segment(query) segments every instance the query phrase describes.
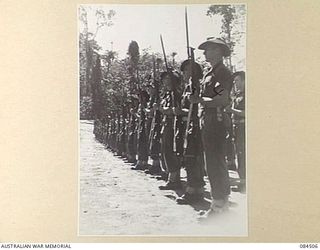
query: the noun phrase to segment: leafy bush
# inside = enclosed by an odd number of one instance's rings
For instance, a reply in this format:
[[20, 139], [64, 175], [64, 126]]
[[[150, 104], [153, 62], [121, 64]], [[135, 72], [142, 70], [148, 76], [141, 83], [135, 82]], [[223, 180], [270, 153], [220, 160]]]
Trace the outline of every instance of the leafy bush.
[[88, 96], [83, 96], [85, 97], [81, 97], [80, 102], [80, 119], [84, 120], [88, 120], [93, 119], [92, 108], [93, 105], [92, 98]]

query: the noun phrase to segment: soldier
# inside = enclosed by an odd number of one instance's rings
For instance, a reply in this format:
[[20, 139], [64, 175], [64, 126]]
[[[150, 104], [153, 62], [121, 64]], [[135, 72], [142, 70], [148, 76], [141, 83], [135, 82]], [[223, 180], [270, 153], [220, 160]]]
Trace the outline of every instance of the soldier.
[[149, 97], [149, 96], [147, 92], [143, 90], [144, 91], [140, 91], [139, 96], [140, 102], [138, 112], [139, 123], [138, 126], [137, 143], [138, 161], [136, 165], [131, 169], [136, 170], [143, 170], [147, 169], [148, 157], [148, 143], [146, 131], [146, 114], [144, 108], [145, 110]]
[[128, 162], [131, 163], [136, 164], [136, 155], [137, 153], [135, 136], [136, 137], [136, 112], [135, 108], [138, 104], [138, 100], [135, 97], [131, 96], [131, 101], [129, 107], [130, 105], [129, 114], [128, 134], [127, 145], [128, 149], [127, 150], [128, 153], [127, 158]]
[[125, 110], [126, 116], [125, 116], [124, 137], [124, 152], [123, 157], [124, 155], [125, 160], [128, 164], [129, 161], [128, 160], [129, 153], [128, 148], [129, 128], [130, 114], [130, 101], [127, 101], [126, 104]]
[[145, 172], [151, 174], [161, 174], [162, 172], [160, 161], [161, 146], [160, 142], [161, 136], [161, 113], [159, 110], [160, 95], [159, 92], [159, 81], [154, 80], [149, 89], [151, 98], [146, 109], [147, 114], [151, 117], [151, 122], [149, 134], [149, 151], [150, 157], [152, 161], [151, 167]]
[[246, 193], [246, 176], [245, 145], [245, 72], [241, 71], [234, 73], [233, 77], [234, 81], [234, 96], [232, 104], [226, 107], [224, 111], [231, 113], [232, 115], [233, 126], [235, 134], [235, 141], [238, 167], [237, 167], [240, 179], [240, 183], [237, 189], [232, 189], [235, 191], [239, 191], [242, 193]]
[[108, 143], [109, 129], [110, 120], [108, 114], [106, 117], [106, 121], [105, 126], [103, 138], [103, 144], [107, 147], [108, 147]]
[[206, 213], [204, 217], [228, 209], [229, 204], [228, 199], [230, 192], [229, 176], [225, 161], [225, 153], [226, 127], [223, 118], [223, 108], [229, 104], [229, 96], [232, 85], [232, 75], [229, 69], [223, 63], [223, 57], [230, 55], [230, 48], [222, 39], [216, 38], [209, 38], [197, 48], [204, 50], [205, 60], [211, 64], [211, 68], [205, 75], [201, 84], [200, 96], [196, 95], [191, 95], [189, 99], [190, 103], [200, 103], [199, 108], [200, 125], [205, 159], [205, 165], [209, 180], [211, 189], [212, 201], [210, 210]]
[[117, 119], [116, 134], [116, 142], [115, 149], [116, 147], [115, 151], [116, 149], [115, 155], [117, 156], [121, 156], [122, 154], [121, 149], [120, 140], [121, 124], [121, 116], [118, 111], [117, 115]]
[[97, 119], [96, 121], [94, 133], [96, 137], [96, 138], [100, 143], [101, 141], [101, 135], [102, 125], [101, 125], [102, 123], [100, 119]]
[[96, 119], [95, 118], [94, 122], [93, 135], [94, 133], [95, 137], [97, 137], [97, 133], [98, 127], [97, 129], [98, 124], [98, 120]]
[[[153, 116], [152, 107], [153, 104], [155, 99], [154, 94], [154, 87], [151, 81], [151, 76], [149, 76], [148, 83], [148, 85], [146, 85], [146, 89], [149, 96], [149, 100], [144, 110], [146, 114], [146, 132], [147, 136], [151, 135], [150, 134], [152, 123]], [[149, 136], [148, 139], [148, 148], [150, 148], [150, 143]]]
[[173, 190], [181, 188], [180, 173], [180, 164], [177, 155], [173, 151], [174, 126], [173, 128], [174, 116], [173, 109], [180, 100], [180, 98], [176, 90], [180, 82], [180, 76], [176, 72], [168, 71], [161, 73], [160, 77], [165, 90], [164, 97], [162, 101], [161, 100], [160, 110], [163, 115], [163, 121], [161, 133], [162, 134], [161, 141], [161, 151], [163, 159], [164, 167], [169, 174], [167, 183], [163, 186], [159, 186], [159, 189], [164, 190]]
[[[236, 171], [237, 170], [236, 165], [235, 153], [234, 134], [233, 124], [232, 122], [231, 113], [226, 112], [224, 117], [226, 126], [227, 133], [225, 151], [225, 158], [228, 169]], [[233, 91], [231, 89], [230, 97], [231, 101], [233, 99], [233, 95], [232, 93]]]
[[126, 124], [127, 114], [126, 105], [124, 104], [122, 108], [122, 119], [120, 131], [119, 151], [119, 152], [123, 158], [126, 157], [126, 137], [127, 139], [126, 132]]
[[112, 112], [111, 115], [111, 128], [110, 139], [110, 143], [111, 151], [114, 152], [115, 152], [116, 146], [115, 148], [116, 144], [116, 120], [114, 112]]
[[107, 149], [110, 149], [110, 143], [111, 127], [111, 117], [112, 116], [108, 115], [107, 131], [106, 138], [106, 143]]
[[[181, 101], [181, 108], [175, 112], [182, 114], [182, 125], [180, 128], [182, 131], [182, 139], [182, 143], [175, 143], [178, 145], [182, 144], [178, 150], [183, 154], [183, 163], [186, 169], [187, 175], [187, 185], [185, 194], [176, 200], [178, 204], [191, 204], [203, 199], [205, 181], [203, 180], [204, 174], [203, 163], [203, 153], [201, 141], [199, 122], [197, 105], [193, 104], [191, 112], [190, 109], [190, 104], [187, 98], [188, 94], [193, 92], [199, 93], [200, 89], [200, 85], [199, 81], [203, 77], [200, 65], [190, 60], [185, 60], [182, 64], [180, 68], [185, 86], [183, 97]], [[192, 68], [193, 74], [191, 71], [191, 63], [193, 63]], [[190, 118], [188, 116], [190, 111]], [[193, 76], [191, 80], [191, 75]]]

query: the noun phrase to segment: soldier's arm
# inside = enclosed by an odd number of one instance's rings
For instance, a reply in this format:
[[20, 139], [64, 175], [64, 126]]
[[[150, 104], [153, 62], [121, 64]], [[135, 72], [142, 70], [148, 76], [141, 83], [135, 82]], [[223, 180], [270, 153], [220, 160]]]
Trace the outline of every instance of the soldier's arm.
[[158, 103], [154, 103], [152, 109], [153, 111], [160, 110], [160, 104]]
[[225, 106], [229, 104], [229, 94], [227, 90], [223, 90], [219, 91], [219, 94], [218, 94], [212, 98], [210, 97], [202, 97], [200, 101], [200, 103], [204, 105], [204, 106], [209, 108], [214, 107], [216, 107]]
[[147, 114], [151, 113], [151, 109], [147, 108], [144, 108], [144, 110]]
[[178, 108], [174, 108], [174, 115], [178, 115], [187, 116], [188, 112], [188, 109], [181, 109], [179, 106]]
[[230, 108], [230, 112], [237, 115], [241, 117], [245, 117], [245, 112], [246, 111], [233, 108]]
[[164, 107], [159, 110], [165, 115], [169, 115], [173, 114], [173, 112], [172, 108], [168, 107]]
[[189, 109], [187, 108], [182, 108], [181, 110], [181, 114], [179, 115], [186, 116], [187, 116], [189, 111]]
[[204, 105], [206, 107], [211, 108], [209, 107], [214, 107], [225, 106], [229, 104], [229, 94], [227, 90], [220, 90], [218, 94], [211, 98], [212, 97], [205, 97], [193, 96], [195, 95], [190, 96], [189, 101], [192, 103], [200, 103]]

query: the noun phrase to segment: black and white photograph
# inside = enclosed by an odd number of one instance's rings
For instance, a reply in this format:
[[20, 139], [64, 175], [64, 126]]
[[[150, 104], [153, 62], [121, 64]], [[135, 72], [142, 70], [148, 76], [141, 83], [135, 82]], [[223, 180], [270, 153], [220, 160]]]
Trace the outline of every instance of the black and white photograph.
[[78, 5], [79, 140], [80, 144], [79, 169], [78, 236], [201, 236], [248, 236], [248, 207], [247, 196], [250, 191], [246, 174], [251, 172], [246, 166], [246, 138], [247, 132], [246, 115], [247, 101], [245, 97], [247, 80], [246, 55], [246, 23], [247, 9], [245, 4], [157, 4], [141, 5], [116, 4], [94, 5], [88, 4]]

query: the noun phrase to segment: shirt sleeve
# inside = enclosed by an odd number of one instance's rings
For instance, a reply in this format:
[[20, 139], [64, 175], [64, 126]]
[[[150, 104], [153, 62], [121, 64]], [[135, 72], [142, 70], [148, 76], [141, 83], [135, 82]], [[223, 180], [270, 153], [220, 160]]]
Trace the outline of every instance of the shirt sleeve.
[[230, 71], [226, 66], [222, 65], [221, 67], [218, 67], [215, 73], [217, 82], [221, 83], [220, 84], [220, 88], [225, 89], [230, 93], [231, 89], [232, 89], [233, 81], [232, 75]]

